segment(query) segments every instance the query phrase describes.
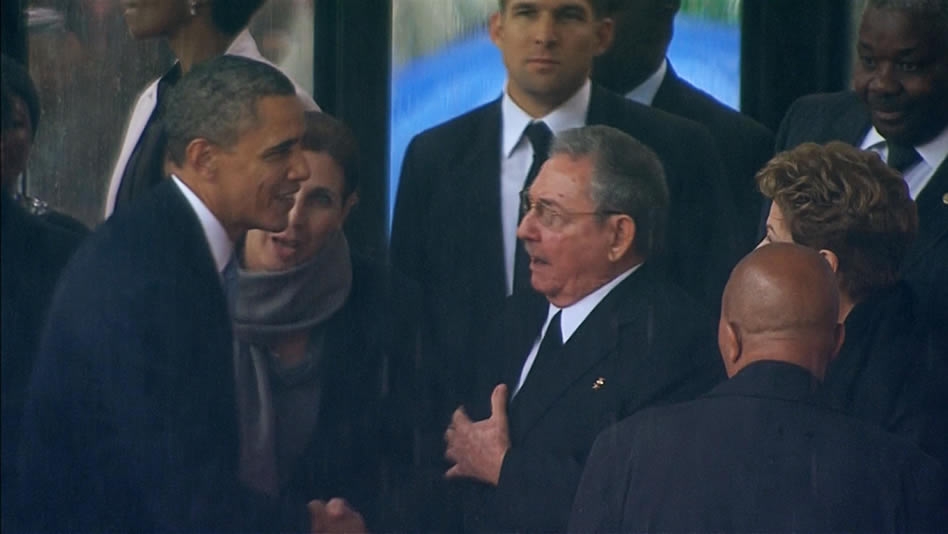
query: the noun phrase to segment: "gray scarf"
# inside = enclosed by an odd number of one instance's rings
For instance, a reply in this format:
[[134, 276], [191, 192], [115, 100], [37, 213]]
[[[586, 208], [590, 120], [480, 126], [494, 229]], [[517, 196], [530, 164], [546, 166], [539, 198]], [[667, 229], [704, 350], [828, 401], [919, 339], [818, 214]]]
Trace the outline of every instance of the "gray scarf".
[[[287, 477], [288, 469], [302, 452], [316, 423], [320, 392], [318, 381], [313, 380], [324, 344], [321, 325], [345, 304], [351, 288], [352, 274], [349, 247], [342, 231], [332, 235], [320, 251], [308, 262], [284, 272], [250, 272], [238, 270], [235, 298], [231, 305], [235, 337], [234, 361], [240, 435], [240, 478], [248, 487], [275, 496]], [[311, 333], [304, 362], [293, 368], [284, 368], [267, 346], [282, 334], [309, 329]]]

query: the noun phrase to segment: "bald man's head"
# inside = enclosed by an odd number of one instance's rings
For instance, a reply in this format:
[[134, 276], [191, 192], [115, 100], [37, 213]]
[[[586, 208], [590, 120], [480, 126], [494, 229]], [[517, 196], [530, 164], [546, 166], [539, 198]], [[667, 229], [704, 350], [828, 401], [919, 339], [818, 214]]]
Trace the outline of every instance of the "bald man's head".
[[719, 330], [719, 345], [730, 377], [750, 362], [764, 359], [785, 361], [805, 367], [814, 375], [821, 378], [830, 359], [837, 353], [842, 340], [841, 327], [838, 323], [839, 295], [835, 274], [819, 253], [806, 247], [788, 243], [776, 243], [759, 248], [744, 258], [733, 270], [724, 292]]

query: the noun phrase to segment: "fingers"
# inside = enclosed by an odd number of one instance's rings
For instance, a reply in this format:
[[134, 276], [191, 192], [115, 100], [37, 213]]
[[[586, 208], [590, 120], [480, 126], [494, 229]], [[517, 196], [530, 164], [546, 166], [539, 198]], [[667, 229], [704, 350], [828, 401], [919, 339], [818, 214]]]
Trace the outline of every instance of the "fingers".
[[325, 510], [330, 517], [341, 517], [353, 512], [345, 499], [339, 498], [333, 498], [325, 505]]
[[452, 416], [451, 426], [454, 426], [465, 423], [470, 423], [471, 421], [467, 415], [465, 411], [463, 406], [459, 406], [454, 412]]
[[508, 394], [508, 390], [507, 385], [502, 383], [497, 385], [494, 389], [491, 395], [491, 417], [506, 417], [506, 409]]
[[450, 479], [460, 478], [463, 476], [457, 464], [449, 468], [445, 473], [445, 478]]

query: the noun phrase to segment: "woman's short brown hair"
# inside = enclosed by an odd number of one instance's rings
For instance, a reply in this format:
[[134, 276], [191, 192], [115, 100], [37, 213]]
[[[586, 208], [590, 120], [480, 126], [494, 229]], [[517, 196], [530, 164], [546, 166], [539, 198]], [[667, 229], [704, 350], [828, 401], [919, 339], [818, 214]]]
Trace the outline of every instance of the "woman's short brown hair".
[[323, 152], [330, 156], [342, 168], [345, 181], [343, 193], [343, 200], [358, 189], [360, 178], [358, 145], [352, 130], [343, 122], [324, 112], [316, 111], [306, 111], [305, 116], [305, 132], [301, 142], [303, 150], [315, 152]]
[[816, 249], [828, 249], [837, 255], [840, 290], [855, 302], [859, 302], [875, 290], [892, 284], [897, 280], [899, 267], [917, 231], [917, 217], [915, 204], [901, 175], [886, 165], [875, 152], [863, 151], [841, 142], [831, 142], [822, 146], [810, 142], [777, 155], [757, 174], [756, 179], [761, 192], [779, 207], [794, 242]]

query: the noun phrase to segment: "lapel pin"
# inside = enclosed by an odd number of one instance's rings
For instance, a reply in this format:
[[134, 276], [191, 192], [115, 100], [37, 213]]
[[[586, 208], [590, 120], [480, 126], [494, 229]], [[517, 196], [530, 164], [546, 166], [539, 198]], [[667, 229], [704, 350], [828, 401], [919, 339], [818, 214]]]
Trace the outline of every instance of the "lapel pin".
[[593, 391], [594, 390], [598, 390], [605, 386], [605, 378], [603, 377], [598, 377], [594, 382], [592, 386]]
[[948, 205], [948, 193], [944, 193], [942, 199], [943, 204]]

